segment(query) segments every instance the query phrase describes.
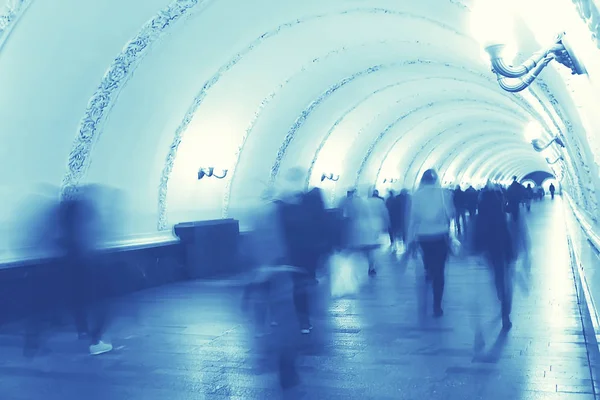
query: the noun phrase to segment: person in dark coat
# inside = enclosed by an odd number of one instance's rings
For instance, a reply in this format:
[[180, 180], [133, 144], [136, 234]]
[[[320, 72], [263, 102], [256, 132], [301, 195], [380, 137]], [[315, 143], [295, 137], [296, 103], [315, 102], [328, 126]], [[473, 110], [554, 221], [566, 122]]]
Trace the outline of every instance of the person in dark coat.
[[507, 205], [507, 211], [512, 217], [515, 221], [519, 218], [520, 214], [520, 210], [521, 204], [525, 201], [526, 197], [526, 191], [524, 187], [517, 181], [517, 177], [514, 175], [512, 184], [508, 188], [506, 193]]
[[461, 235], [463, 230], [466, 230], [466, 220], [467, 204], [465, 192], [464, 193], [459, 185], [457, 185], [454, 191], [453, 201], [456, 212], [456, 216], [455, 221], [458, 235]]
[[502, 321], [504, 330], [509, 330], [512, 326], [510, 315], [512, 308], [512, 294], [513, 290], [511, 266], [516, 257], [514, 245], [510, 232], [505, 210], [505, 204], [501, 192], [488, 183], [481, 195], [476, 223], [475, 247], [482, 255], [493, 272], [495, 286], [498, 298], [501, 304]]
[[74, 316], [77, 330], [80, 338], [90, 340], [89, 350], [91, 355], [96, 355], [108, 352], [113, 348], [111, 344], [103, 342], [102, 338], [108, 322], [108, 311], [105, 300], [107, 293], [107, 278], [97, 266], [97, 250], [100, 240], [100, 233], [102, 229], [102, 223], [99, 209], [93, 198], [98, 192], [96, 187], [91, 185], [79, 188], [79, 192], [73, 194], [61, 201], [58, 212], [59, 246], [62, 254], [60, 260], [66, 277], [68, 304]]

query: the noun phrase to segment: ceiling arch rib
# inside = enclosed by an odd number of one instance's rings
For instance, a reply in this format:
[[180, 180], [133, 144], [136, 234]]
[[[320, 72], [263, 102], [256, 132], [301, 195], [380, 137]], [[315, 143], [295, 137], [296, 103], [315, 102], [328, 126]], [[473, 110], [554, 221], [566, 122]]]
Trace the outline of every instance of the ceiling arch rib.
[[[385, 161], [392, 150], [404, 146], [399, 146], [400, 140], [410, 140], [410, 145], [417, 145], [415, 140], [425, 136], [415, 134], [414, 130], [419, 124], [428, 120], [429, 114], [434, 116], [430, 118], [438, 118], [443, 114], [449, 114], [451, 118], [455, 118], [462, 120], [470, 118], [469, 113], [475, 108], [483, 109], [485, 105], [490, 105], [487, 109], [490, 115], [497, 115], [499, 110], [504, 110], [507, 115], [516, 115], [518, 111], [510, 108], [484, 100], [478, 96], [471, 98], [452, 97], [449, 99], [439, 99], [439, 91], [436, 95], [439, 101], [424, 104], [412, 109], [407, 113], [403, 114], [398, 119], [397, 115], [403, 112], [400, 108], [392, 113], [396, 115], [392, 122], [379, 128], [378, 139], [390, 132], [401, 129], [407, 133], [397, 137], [392, 144], [386, 143], [383, 147], [388, 149], [383, 161], [380, 165], [378, 174], [384, 166]], [[404, 125], [405, 119], [415, 113], [415, 118], [421, 118], [416, 125], [412, 125], [408, 127]], [[357, 147], [360, 149], [368, 144], [357, 143]], [[445, 121], [439, 124], [444, 125]], [[360, 172], [364, 165], [361, 165]]]
[[[387, 146], [381, 146], [388, 149], [392, 149], [394, 147], [390, 145], [385, 145]], [[511, 114], [513, 114], [517, 112], [516, 110], [511, 110]], [[373, 145], [372, 147], [374, 147]], [[385, 158], [384, 156], [383, 158]]]
[[[313, 175], [313, 170], [322, 150], [330, 137], [333, 135], [337, 127], [343, 124], [350, 114], [355, 111], [360, 107], [366, 105], [367, 101], [370, 101], [374, 95], [392, 88], [400, 88], [408, 83], [417, 81], [425, 83], [424, 81], [428, 81], [432, 79], [437, 80], [448, 80], [450, 79], [455, 82], [462, 82], [465, 86], [472, 85], [480, 85], [479, 83], [464, 79], [436, 76], [432, 77], [428, 75], [422, 79], [415, 78], [415, 80], [411, 79], [405, 81], [397, 82], [385, 86], [374, 91], [353, 105], [345, 111], [342, 114], [332, 125], [320, 141], [318, 145], [309, 167], [309, 173], [307, 176], [306, 186], [310, 185], [310, 180]], [[402, 108], [406, 107], [400, 99], [394, 103], [402, 103]], [[384, 113], [379, 113], [374, 119], [378, 118]], [[389, 108], [394, 108], [393, 103]], [[495, 106], [497, 105], [494, 103], [489, 103]], [[518, 112], [518, 110], [514, 110], [514, 112]]]
[[[491, 165], [504, 170], [508, 164], [504, 163], [500, 160], [494, 158], [494, 155], [490, 155], [490, 151], [485, 151], [485, 152], [475, 157], [468, 159], [462, 163], [463, 167], [456, 167], [455, 172], [456, 170], [454, 182], [461, 183], [469, 183], [473, 184], [477, 182], [491, 178], [492, 174], [480, 172], [487, 161], [492, 157], [494, 164]], [[504, 157], [510, 156], [520, 158], [527, 157], [527, 152], [525, 151], [517, 145], [509, 145], [502, 146], [505, 152]]]
[[[304, 120], [306, 119], [305, 117]], [[329, 90], [328, 92], [330, 92]], [[514, 112], [514, 111], [513, 110], [513, 112]], [[295, 153], [295, 155], [296, 155], [296, 154]]]
[[[228, 195], [226, 198], [226, 203], [228, 200]], [[226, 206], [223, 208], [226, 209]], [[235, 175], [234, 173], [233, 175]]]
[[580, 162], [575, 161], [581, 158], [572, 154], [575, 153], [581, 154], [579, 144], [575, 133], [569, 120], [565, 116], [558, 102], [546, 82], [539, 77], [529, 91], [529, 93], [536, 101], [554, 127], [547, 139], [552, 137], [558, 135], [565, 140], [566, 148], [564, 154], [566, 171], [565, 175], [569, 181], [575, 196], [580, 198], [584, 206], [586, 206], [587, 198], [580, 192], [583, 182], [581, 178], [585, 176], [585, 172], [582, 172]]
[[95, 92], [89, 101], [85, 112], [80, 122], [71, 152], [68, 160], [67, 171], [63, 179], [62, 186], [63, 191], [74, 190], [89, 169], [90, 155], [96, 142], [102, 131], [102, 124], [121, 90], [131, 76], [133, 71], [148, 52], [152, 44], [162, 37], [168, 29], [196, 6], [211, 0], [191, 0], [185, 1], [175, 0], [147, 22], [131, 41], [127, 43], [121, 52], [109, 67]]
[[[456, 151], [453, 156], [448, 156], [443, 165], [448, 169], [444, 169], [444, 173], [453, 173], [455, 175], [456, 170], [461, 170], [467, 167], [470, 162], [473, 158], [490, 150], [498, 151], [498, 148], [504, 149], [506, 145], [515, 148], [528, 150], [527, 144], [522, 141], [519, 133], [515, 132], [509, 133], [504, 132], [502, 136], [483, 136], [472, 145], [465, 148], [463, 152]], [[500, 147], [496, 147], [496, 145], [502, 146]]]
[[[224, 214], [227, 214], [228, 202], [232, 185], [230, 183], [227, 190], [228, 192], [225, 197], [224, 208]], [[300, 122], [306, 121], [307, 114], [303, 113], [304, 117], [299, 119], [300, 121], [297, 120], [295, 125], [293, 126], [292, 131], [295, 133], [301, 126]], [[315, 100], [311, 103], [312, 107], [309, 109], [311, 110], [315, 108], [315, 103], [319, 104], [326, 99], [324, 97], [323, 100]], [[420, 64], [417, 60], [417, 62], [410, 61], [405, 64], [407, 66], [419, 66]], [[436, 63], [432, 61], [425, 61], [424, 64], [427, 65], [436, 65]], [[248, 134], [245, 136], [248, 137], [251, 129], [253, 130], [254, 118], [249, 130], [247, 130]], [[330, 88], [325, 92], [328, 96], [332, 94], [333, 90]], [[374, 69], [370, 69], [369, 72], [372, 73], [379, 72], [379, 70]], [[236, 165], [236, 171], [237, 169], [237, 163], [239, 160], [233, 165]], [[447, 67], [447, 62], [442, 66]], [[420, 69], [424, 68], [421, 64]], [[245, 139], [241, 142], [245, 143]], [[231, 176], [235, 176], [235, 172]], [[388, 72], [394, 72], [392, 71], [385, 71]], [[258, 116], [258, 113], [254, 114]], [[431, 79], [435, 78], [429, 77]], [[264, 104], [264, 102], [260, 104]], [[238, 150], [238, 154], [240, 153]], [[239, 159], [239, 157], [236, 158]]]
[[[224, 207], [225, 209], [227, 208], [225, 207]], [[227, 199], [226, 201], [228, 201]]]
[[457, 179], [461, 181], [468, 180], [480, 176], [482, 171], [491, 165], [493, 167], [498, 165], [497, 162], [502, 162], [505, 166], [507, 157], [517, 158], [530, 157], [531, 155], [528, 151], [524, 150], [520, 147], [511, 149], [513, 151], [506, 151], [503, 145], [502, 152], [498, 153], [498, 149], [487, 149], [478, 154], [473, 156], [468, 162], [464, 161], [462, 162], [463, 167], [458, 170]]
[[[500, 152], [494, 152], [491, 148], [488, 154], [481, 157], [476, 161], [478, 166], [479, 174], [483, 174], [490, 175], [493, 171], [494, 168], [502, 168], [510, 166], [512, 162], [516, 165], [523, 165], [530, 160], [531, 164], [544, 169], [545, 162], [536, 157], [538, 155], [532, 154], [532, 150], [519, 148], [510, 153], [502, 151]], [[470, 171], [470, 175], [477, 175], [475, 171]]]
[[[436, 167], [435, 158], [433, 161], [431, 155], [433, 152], [433, 150], [423, 158], [422, 156], [419, 163], [416, 158], [409, 165], [406, 175], [406, 179], [408, 180], [408, 184], [412, 185], [415, 181], [416, 182], [425, 170], [430, 168], [434, 168], [440, 172]], [[463, 150], [461, 159], [465, 160], [465, 163], [468, 163], [469, 156], [472, 152], [471, 147]], [[454, 168], [460, 169], [464, 168], [464, 165], [459, 165]]]
[[[245, 133], [240, 141], [240, 145], [236, 153], [232, 167], [229, 168], [231, 178], [226, 180], [226, 186], [223, 209], [224, 216], [227, 216], [228, 205], [231, 187], [236, 176], [237, 163], [239, 160], [239, 154], [243, 151], [245, 140], [251, 133], [261, 113], [269, 102], [273, 100], [281, 89], [301, 74], [308, 72], [308, 66], [304, 65], [302, 68], [284, 81], [261, 102], [259, 107], [247, 128]], [[392, 84], [387, 84], [369, 94], [360, 102], [356, 104], [334, 123], [330, 132], [342, 121], [344, 116], [355, 109], [374, 95], [392, 88], [397, 88], [410, 82], [415, 82], [419, 80], [426, 81], [439, 79], [452, 80], [456, 82], [461, 82], [466, 85], [471, 83], [469, 80], [460, 78], [451, 78], [447, 76], [431, 76], [429, 73], [422, 76], [410, 76], [407, 80], [396, 82]], [[318, 57], [311, 60], [309, 64], [316, 64], [332, 56], [358, 49], [362, 47], [373, 45], [373, 43], [362, 43], [354, 48], [346, 47], [333, 50], [322, 57]], [[380, 44], [390, 45], [396, 48], [402, 44], [410, 44], [415, 45], [415, 42], [407, 41], [394, 41], [385, 40], [376, 43]], [[418, 46], [432, 46], [419, 41]], [[315, 157], [309, 169], [312, 170]], [[432, 61], [431, 64], [437, 66], [437, 62]], [[444, 63], [444, 67], [448, 67], [448, 63]], [[332, 95], [332, 88], [328, 92]], [[412, 65], [410, 62], [406, 65]], [[418, 72], [423, 74], [422, 70]]]
[[[453, 180], [455, 175], [450, 169], [451, 166], [455, 166], [456, 159], [462, 156], [467, 146], [473, 138], [468, 136], [465, 141], [461, 137], [461, 143], [453, 143], [445, 148], [440, 149], [440, 153], [445, 154], [439, 161], [440, 175], [444, 179], [449, 179]], [[488, 130], [481, 129], [478, 136], [475, 137], [475, 142], [477, 146], [470, 145], [473, 154], [477, 154], [480, 150], [479, 147], [485, 148], [490, 145], [486, 139], [488, 137], [498, 137], [502, 138], [507, 137], [514, 141], [518, 141], [521, 135], [517, 130], [503, 129], [500, 130], [496, 125], [492, 129]]]
[[[487, 114], [493, 116], [498, 114], [494, 109], [484, 107], [485, 101], [477, 101], [477, 99], [461, 98], [454, 98], [439, 103], [442, 106], [448, 105], [448, 109], [443, 112], [437, 110], [432, 107], [438, 103], [429, 103], [422, 107], [434, 115], [430, 117], [426, 116], [415, 125], [408, 128], [401, 124], [403, 117], [397, 119], [385, 127], [371, 144], [370, 152], [376, 146], [381, 138], [390, 132], [389, 138], [394, 138], [392, 144], [384, 147], [389, 149], [384, 160], [386, 160], [390, 157], [391, 149], [401, 149], [405, 152], [400, 156], [394, 154], [394, 159], [399, 159], [414, 146], [415, 147], [419, 146], [423, 140], [429, 140], [428, 133], [431, 133], [431, 129], [416, 130], [421, 123], [427, 125], [433, 122], [439, 122], [439, 125], [444, 126], [452, 123], [453, 120], [457, 120], [456, 124], [459, 124], [468, 119], [477, 117], [477, 113]], [[360, 176], [366, 166], [366, 162], [364, 158], [362, 163], [359, 167], [357, 176]], [[403, 135], [392, 135], [396, 130], [403, 130]], [[436, 124], [432, 129], [441, 129]], [[478, 119], [483, 120], [485, 116], [479, 116]], [[383, 168], [383, 162], [380, 167]]]
[[513, 176], [517, 176], [518, 179], [534, 171], [539, 170], [539, 164], [535, 163], [530, 163], [526, 161], [512, 161], [501, 167], [491, 168], [491, 173], [484, 176], [503, 182], [511, 180]]
[[[427, 139], [430, 146], [450, 156], [460, 151], [463, 147], [462, 145], [467, 144], [470, 139], [477, 137], [480, 131], [498, 131], [498, 126], [509, 127], [517, 131], [522, 124], [518, 124], [518, 119], [512, 118], [505, 114], [493, 113], [474, 116], [470, 115], [459, 116], [455, 124], [457, 131], [452, 138], [444, 138], [444, 140], [438, 143], [431, 140], [431, 138]], [[404, 138], [398, 138], [386, 154], [378, 169], [378, 176], [385, 163], [394, 163], [390, 160], [401, 159], [406, 159], [406, 144], [401, 142]], [[422, 146], [419, 152], [429, 151], [428, 146]], [[449, 124], [453, 123], [453, 119], [448, 121]], [[439, 137], [439, 132], [433, 137]], [[396, 153], [392, 153], [395, 149]]]
[[537, 171], [541, 171], [545, 172], [552, 173], [552, 170], [549, 165], [542, 163], [524, 163], [520, 164], [516, 163], [515, 164], [511, 171], [510, 168], [505, 171], [505, 175], [506, 179], [512, 178], [512, 176], [517, 175], [518, 177], [522, 177], [533, 172]]
[[[309, 114], [319, 105], [331, 96], [335, 92], [331, 87], [324, 91], [322, 96], [320, 96], [317, 100], [313, 100], [305, 111], [301, 112], [299, 120], [298, 118], [290, 130], [288, 130], [288, 138], [295, 136], [302, 127], [304, 123], [307, 119]], [[406, 67], [418, 67], [419, 69], [423, 69], [423, 67], [413, 61], [406, 63]], [[380, 71], [378, 70], [372, 69], [368, 69], [369, 72], [374, 74], [375, 73]], [[436, 65], [432, 62], [431, 62], [426, 62], [426, 66]], [[447, 77], [449, 78], [444, 77], [439, 79], [448, 79], [451, 83], [453, 78]], [[414, 83], [418, 81], [414, 81], [410, 80], [404, 84]], [[336, 122], [332, 124], [334, 125], [332, 132], [337, 128]], [[384, 87], [390, 86], [384, 79]], [[313, 163], [316, 163], [316, 158], [317, 157], [313, 156]], [[298, 158], [298, 153], [294, 152], [295, 158]], [[463, 81], [462, 85], [467, 85], [467, 81]], [[430, 77], [426, 79], [437, 79], [437, 78]], [[346, 141], [349, 139], [345, 136], [344, 140]], [[325, 145], [323, 141], [320, 143], [323, 143], [321, 147]], [[405, 101], [407, 99], [404, 99], [399, 102]], [[336, 151], [340, 152], [339, 149]], [[330, 134], [327, 135], [330, 137]], [[311, 165], [314, 167], [314, 164]], [[453, 81], [457, 81], [456, 79]], [[438, 92], [439, 95], [439, 89]]]
[[462, 178], [462, 182], [466, 181], [476, 181], [490, 179], [499, 174], [502, 175], [512, 176], [519, 171], [526, 171], [523, 173], [528, 173], [534, 170], [538, 170], [544, 167], [539, 161], [528, 159], [526, 153], [522, 153], [518, 151], [512, 151], [514, 152], [505, 154], [504, 159], [508, 156], [517, 157], [517, 159], [506, 162], [501, 159], [494, 159], [495, 164], [493, 164], [491, 160], [487, 165], [483, 163], [487, 160], [480, 161], [479, 166], [483, 169], [475, 173], [475, 172], [470, 171], [465, 174], [466, 178]]
[[[523, 108], [525, 108], [525, 109], [539, 120], [539, 115], [537, 115], [535, 110], [534, 110], [529, 106], [525, 104], [523, 104]], [[364, 159], [368, 159], [371, 155], [371, 150], [377, 145], [373, 143], [370, 149], [367, 153]], [[539, 121], [543, 126], [544, 129], [547, 129], [543, 121]], [[383, 148], [387, 147], [388, 149], [388, 154], [390, 150], [390, 146], [382, 146]]]
[[[395, 120], [379, 133], [379, 137], [391, 132], [401, 130], [401, 134], [397, 136], [393, 145], [404, 150], [402, 155], [397, 155], [395, 159], [408, 159], [403, 155], [412, 151], [410, 150], [420, 146], [420, 139], [428, 138], [427, 133], [441, 129], [446, 126], [455, 126], [463, 123], [462, 121], [473, 119], [479, 120], [483, 118], [477, 115], [490, 110], [479, 104], [471, 99], [462, 99], [458, 98], [445, 101], [438, 103], [426, 104], [424, 108], [431, 117], [425, 115], [414, 123], [408, 126], [405, 122], [403, 116]], [[374, 181], [376, 182], [381, 173], [384, 164], [382, 163], [376, 172]], [[362, 173], [365, 167], [365, 164], [359, 166], [356, 178], [362, 177]], [[394, 166], [388, 169], [406, 171], [407, 167]], [[400, 141], [406, 142], [406, 146], [399, 146]], [[391, 133], [389, 137], [394, 137]]]
[[[417, 178], [423, 172], [423, 168], [433, 167], [437, 169], [441, 177], [445, 172], [438, 163], [439, 154], [449, 154], [445, 150], [448, 142], [454, 143], [446, 137], [448, 132], [454, 130], [458, 131], [455, 136], [463, 141], [475, 138], [481, 138], [478, 142], [472, 143], [467, 147], [456, 149], [468, 159], [466, 155], [475, 152], [475, 144], [492, 140], [493, 136], [482, 137], [480, 133], [484, 126], [491, 123], [495, 126], [502, 123], [502, 118], [496, 118], [495, 121], [487, 119], [481, 120], [468, 118], [466, 122], [461, 122], [457, 124], [450, 129], [439, 132], [434, 136], [431, 136], [426, 143], [422, 145], [420, 150], [410, 160], [406, 169], [406, 175], [410, 183], [412, 180], [411, 175], [416, 174]], [[501, 136], [504, 142], [516, 140], [521, 144], [520, 135], [513, 133]], [[513, 121], [505, 122], [505, 126], [510, 126]], [[438, 157], [432, 156], [437, 153]], [[495, 140], [498, 140], [496, 135]]]
[[[249, 37], [254, 37], [252, 36], [246, 36]], [[263, 4], [261, 1], [261, 6]], [[163, 157], [161, 154], [161, 159]], [[339, 96], [340, 95], [336, 96], [339, 97]], [[171, 129], [168, 130], [171, 131]], [[401, 20], [400, 22], [402, 22]], [[266, 2], [265, 3], [266, 5]], [[303, 18], [303, 17], [302, 16], [302, 18]], [[207, 59], [207, 61], [208, 61], [208, 60]], [[218, 63], [217, 64], [218, 66]], [[166, 146], [165, 145], [165, 147], [166, 147]], [[374, 152], [373, 151], [373, 153], [374, 153]], [[237, 159], [237, 158], [236, 157], [236, 159]], [[162, 182], [161, 183], [162, 185]]]
[[20, 0], [18, 1], [10, 2], [6, 4], [3, 10], [0, 10], [0, 20], [2, 23], [0, 27], [0, 51], [4, 44], [10, 35], [11, 32], [33, 1], [34, 0]]
[[510, 144], [511, 146], [520, 147], [520, 136], [518, 133], [494, 130], [464, 141], [470, 145], [466, 146], [460, 145], [454, 146], [454, 150], [450, 151], [443, 149], [436, 149], [437, 157], [429, 158], [421, 167], [420, 171], [429, 164], [437, 167], [440, 177], [442, 181], [455, 181], [458, 172], [465, 168], [473, 157], [497, 143], [503, 146]]
[[461, 182], [472, 177], [480, 175], [475, 172], [476, 170], [483, 171], [487, 171], [495, 166], [501, 166], [508, 165], [509, 162], [506, 161], [507, 155], [513, 156], [513, 162], [517, 163], [521, 163], [523, 159], [531, 158], [531, 152], [528, 150], [520, 148], [516, 148], [509, 152], [505, 152], [503, 147], [502, 152], [498, 152], [498, 149], [490, 149], [473, 158], [469, 167], [463, 169], [463, 172], [458, 176]]
[[277, 153], [276, 161], [271, 170], [270, 179], [272, 183], [276, 178], [285, 155], [288, 148], [292, 142], [297, 132], [312, 112], [332, 95], [344, 86], [352, 82], [357, 79], [379, 71], [385, 68], [418, 64], [426, 65], [433, 63], [430, 61], [420, 60], [388, 64], [378, 64], [355, 73], [342, 79], [335, 84], [331, 86], [318, 97], [311, 102], [308, 107], [301, 112], [292, 126], [288, 131]]
[[[464, 126], [477, 130], [478, 126], [495, 123], [507, 126], [518, 126], [519, 122], [513, 110], [502, 108], [504, 107], [489, 108], [482, 102], [476, 100], [472, 106], [468, 102], [464, 107], [457, 101], [456, 103], [458, 110], [451, 109], [447, 116], [434, 109], [435, 115], [430, 119], [422, 122], [426, 124], [427, 128], [420, 130], [415, 129], [416, 126], [406, 130], [402, 135], [399, 135], [389, 147], [384, 159], [379, 165], [376, 175], [377, 180], [386, 164], [393, 165], [387, 168], [401, 170], [405, 172], [409, 170], [408, 160], [413, 160], [409, 157], [412, 152], [412, 148], [423, 148], [423, 141], [428, 142], [433, 146], [437, 145], [431, 140], [431, 135], [439, 136], [439, 131], [448, 125], [457, 127]], [[393, 160], [406, 160], [403, 164], [395, 165]], [[436, 121], [440, 122], [430, 127], [429, 124]], [[501, 109], [505, 113], [498, 113]]]
[[[321, 20], [323, 25], [330, 25], [333, 19], [337, 17], [345, 17], [358, 14], [362, 18], [367, 14], [376, 15], [383, 18], [396, 17], [395, 22], [399, 18], [404, 18], [414, 23], [417, 21], [422, 24], [429, 24], [429, 30], [433, 26], [442, 31], [467, 38], [454, 29], [439, 22], [417, 15], [391, 9], [377, 8], [355, 8], [325, 13], [321, 13], [301, 18], [296, 18], [269, 30], [255, 39], [246, 47], [239, 52], [228, 62], [224, 64], [206, 83], [195, 98], [188, 110], [182, 122], [176, 130], [175, 136], [168, 155], [160, 182], [159, 201], [160, 226], [164, 228], [166, 224], [166, 206], [166, 202], [168, 182], [172, 169], [173, 160], [175, 160], [182, 136], [206, 97], [209, 90], [228, 72], [250, 53], [261, 46], [265, 42], [276, 37], [290, 28], [295, 28], [312, 21]], [[389, 31], [386, 37], [390, 37]], [[346, 32], [350, 28], [346, 27]], [[406, 31], [401, 37], [406, 35]]]
[[[513, 95], [512, 97], [512, 101], [520, 106], [529, 115], [530, 115], [532, 120], [537, 120], [540, 124], [543, 131], [548, 135], [552, 135], [549, 132], [549, 126], [547, 125], [543, 115], [539, 114], [538, 108], [532, 107], [530, 103], [524, 99]], [[541, 102], [541, 99], [537, 98], [537, 100]]]
[[525, 173], [529, 173], [537, 170], [548, 171], [549, 169], [545, 161], [543, 161], [537, 154], [533, 154], [527, 157], [510, 159], [506, 161], [501, 164], [495, 165], [491, 165], [486, 169], [482, 169], [480, 172], [481, 175], [490, 176], [499, 171], [509, 171], [510, 167], [520, 171], [525, 171]]
[[[306, 73], [308, 66], [316, 64], [330, 57], [349, 50], [348, 46], [332, 50], [323, 56], [312, 59], [309, 63], [304, 65], [296, 72], [281, 83], [266, 97], [262, 100], [253, 116], [240, 140], [240, 143], [234, 157], [233, 163], [229, 169], [230, 178], [226, 179], [223, 200], [223, 217], [227, 217], [229, 210], [229, 202], [231, 194], [231, 189], [236, 177], [236, 172], [240, 155], [244, 149], [244, 145], [248, 136], [251, 134], [260, 116], [269, 103], [274, 100], [282, 89], [294, 79], [299, 77], [302, 73]], [[374, 91], [357, 103], [356, 103], [341, 116], [332, 126], [331, 131], [344, 120], [345, 116], [353, 111], [374, 96], [392, 89], [397, 89], [414, 80], [400, 81], [381, 87]], [[372, 43], [363, 43], [358, 46], [359, 48], [365, 46], [372, 45]], [[399, 41], [393, 43], [412, 43], [408, 41]], [[423, 79], [435, 79], [430, 76]], [[388, 43], [388, 41], [383, 41], [379, 43]], [[308, 186], [308, 182], [309, 172], [306, 185]], [[318, 153], [319, 149], [315, 152]]]
[[[496, 127], [497, 122], [487, 120], [483, 120], [479, 123], [475, 122], [472, 125], [474, 129], [464, 132], [465, 125], [458, 125], [454, 126], [453, 130], [458, 131], [456, 135], [438, 142], [432, 142], [431, 149], [446, 156], [441, 157], [425, 157], [421, 165], [428, 163], [433, 165], [437, 169], [442, 181], [447, 173], [447, 167], [451, 164], [454, 159], [465, 152], [466, 147], [462, 145], [472, 141], [476, 134], [481, 135], [481, 132], [487, 132], [481, 136], [490, 135], [505, 135], [506, 131], [498, 131]], [[485, 128], [491, 121], [492, 127]], [[378, 174], [378, 180], [381, 180], [381, 174]], [[392, 159], [387, 161], [391, 163], [395, 163]], [[451, 134], [455, 132], [447, 132]]]

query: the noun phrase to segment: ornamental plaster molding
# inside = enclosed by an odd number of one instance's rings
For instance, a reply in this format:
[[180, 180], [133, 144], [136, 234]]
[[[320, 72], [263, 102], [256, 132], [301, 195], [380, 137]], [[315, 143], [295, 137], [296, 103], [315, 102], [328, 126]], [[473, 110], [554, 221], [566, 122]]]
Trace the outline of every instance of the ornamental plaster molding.
[[[175, 130], [174, 137], [167, 156], [159, 184], [158, 207], [158, 230], [168, 229], [167, 206], [168, 183], [171, 175], [179, 146], [184, 135], [190, 123], [207, 96], [211, 88], [215, 86], [224, 75], [233, 68], [247, 55], [267, 40], [274, 37], [283, 32], [305, 23], [328, 18], [359, 14], [386, 15], [397, 17], [411, 18], [435, 25], [459, 36], [468, 38], [469, 35], [441, 22], [423, 16], [401, 11], [384, 8], [372, 7], [359, 7], [345, 10], [316, 14], [297, 19], [284, 23], [254, 39], [248, 46], [239, 52], [219, 68], [212, 77], [208, 79], [193, 100], [181, 123]], [[278, 169], [275, 165], [270, 176], [276, 175]]]
[[144, 25], [133, 39], [128, 42], [106, 71], [97, 89], [89, 101], [84, 115], [80, 122], [68, 161], [67, 170], [62, 183], [62, 196], [67, 196], [77, 191], [77, 187], [89, 168], [93, 147], [100, 137], [106, 117], [114, 105], [120, 92], [132, 76], [134, 71], [157, 41], [164, 36], [175, 23], [183, 17], [190, 14], [194, 8], [209, 0], [174, 0], [170, 5], [161, 10]]
[[580, 17], [585, 23], [590, 31], [592, 39], [598, 48], [600, 48], [600, 12], [597, 7], [594, 0], [572, 0], [578, 12]]
[[4, 9], [0, 11], [0, 50], [10, 35], [17, 22], [34, 0], [9, 0]]

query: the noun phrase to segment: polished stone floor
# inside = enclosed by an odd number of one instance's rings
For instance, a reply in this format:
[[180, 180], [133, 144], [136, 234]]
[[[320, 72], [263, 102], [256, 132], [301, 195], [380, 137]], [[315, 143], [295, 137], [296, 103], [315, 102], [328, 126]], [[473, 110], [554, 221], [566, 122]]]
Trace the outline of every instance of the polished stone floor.
[[[275, 371], [264, 361], [270, 335], [257, 341], [241, 308], [240, 291], [222, 282], [187, 282], [138, 293], [122, 300], [109, 335], [116, 351], [96, 357], [87, 355], [85, 343], [79, 342], [69, 326], [53, 329], [46, 338], [47, 353], [33, 358], [23, 358], [19, 327], [4, 327], [0, 333], [0, 398], [13, 400], [62, 399], [112, 400], [133, 399], [347, 399], [496, 399], [593, 400], [596, 383], [592, 379], [564, 228], [565, 223], [560, 201], [536, 203], [528, 217], [532, 240], [531, 280], [520, 273], [514, 299], [513, 328], [507, 335], [500, 334], [499, 305], [492, 294], [489, 274], [477, 259], [454, 259], [448, 266], [443, 319], [420, 314], [422, 279], [419, 263], [411, 262], [405, 270], [388, 254], [381, 254], [378, 275], [368, 281], [356, 297], [341, 299], [329, 299], [327, 278], [323, 278], [315, 289], [312, 334], [303, 336], [295, 330], [288, 335], [301, 351], [298, 361], [302, 384], [293, 391], [281, 392]], [[486, 350], [481, 354], [473, 354], [473, 322], [479, 319], [485, 323]], [[283, 284], [280, 294], [289, 294], [288, 286]]]

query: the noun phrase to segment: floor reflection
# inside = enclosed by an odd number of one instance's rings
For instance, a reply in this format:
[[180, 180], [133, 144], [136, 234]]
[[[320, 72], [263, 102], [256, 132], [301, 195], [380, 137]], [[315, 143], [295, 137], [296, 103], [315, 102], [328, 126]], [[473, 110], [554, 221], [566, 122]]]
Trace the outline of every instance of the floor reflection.
[[[0, 391], [12, 399], [56, 399], [75, 398], [120, 400], [132, 398], [213, 399], [325, 398], [338, 399], [593, 399], [592, 385], [572, 274], [569, 264], [559, 201], [535, 204], [528, 217], [533, 241], [530, 274], [527, 268], [517, 266], [512, 331], [502, 332], [499, 306], [487, 268], [476, 258], [453, 259], [448, 267], [444, 303], [444, 318], [432, 319], [428, 294], [419, 260], [401, 263], [387, 251], [380, 253], [378, 275], [370, 279], [358, 295], [347, 298], [330, 299], [327, 277], [320, 276], [318, 285], [312, 288], [313, 331], [305, 336], [299, 332], [289, 297], [290, 283], [284, 279], [278, 283], [279, 302], [272, 318], [279, 324], [258, 337], [241, 305], [241, 287], [211, 282], [191, 282], [153, 289], [122, 299], [134, 308], [133, 315], [121, 314], [111, 333], [117, 351], [97, 358], [82, 355], [70, 327], [56, 328], [47, 340], [48, 354], [29, 361], [21, 357], [18, 327], [3, 327], [0, 336], [3, 357], [0, 361]], [[282, 392], [277, 381], [277, 363], [274, 355], [282, 345], [292, 346], [296, 353], [301, 385], [295, 390]]]

